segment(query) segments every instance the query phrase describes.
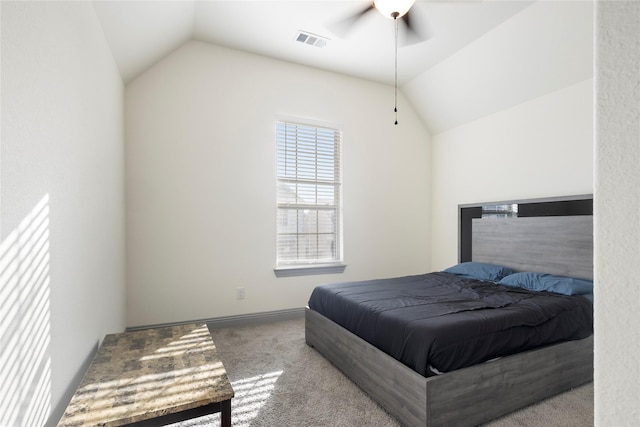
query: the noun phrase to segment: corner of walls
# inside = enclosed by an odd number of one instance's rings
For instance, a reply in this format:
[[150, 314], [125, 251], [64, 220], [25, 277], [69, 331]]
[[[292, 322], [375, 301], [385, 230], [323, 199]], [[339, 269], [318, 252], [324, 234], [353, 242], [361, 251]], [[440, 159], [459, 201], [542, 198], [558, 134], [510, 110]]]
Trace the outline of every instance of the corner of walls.
[[[589, 193], [593, 192], [592, 138], [593, 70], [593, 2], [538, 2], [533, 2], [504, 22], [433, 67], [403, 85], [402, 89], [431, 134], [431, 192], [432, 268], [441, 269], [458, 262], [457, 205], [465, 203]], [[541, 37], [530, 37], [534, 32]]]
[[[127, 300], [128, 326], [133, 326], [240, 315], [305, 307], [313, 287], [319, 283], [423, 272], [428, 264], [429, 154], [428, 135], [412, 108], [403, 108], [398, 127], [393, 125], [393, 87], [192, 40], [127, 85], [125, 97], [126, 123], [127, 227]], [[347, 267], [344, 273], [276, 279], [273, 270], [276, 260], [275, 120], [279, 114], [339, 124], [343, 131], [343, 155], [344, 251]], [[245, 299], [236, 300], [237, 287], [245, 288]]]
[[593, 1], [536, 1], [479, 38], [405, 84], [410, 101], [433, 133], [438, 133], [458, 127], [475, 120], [504, 110], [592, 77], [593, 51]]
[[2, 2], [2, 124], [1, 169], [0, 318], [0, 361], [0, 425], [56, 425], [87, 364], [105, 333], [124, 329], [124, 233], [123, 84], [90, 2]]
[[593, 80], [589, 79], [579, 83], [472, 122], [454, 129], [434, 135], [432, 158], [432, 266], [437, 269], [445, 268], [458, 262], [458, 204], [593, 193]]

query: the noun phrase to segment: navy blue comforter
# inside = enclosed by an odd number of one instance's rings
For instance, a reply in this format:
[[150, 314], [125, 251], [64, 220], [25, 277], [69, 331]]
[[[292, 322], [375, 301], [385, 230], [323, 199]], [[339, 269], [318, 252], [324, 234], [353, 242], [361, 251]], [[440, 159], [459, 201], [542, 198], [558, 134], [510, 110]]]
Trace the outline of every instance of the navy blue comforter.
[[329, 284], [316, 287], [309, 300], [309, 307], [370, 343], [424, 376], [455, 370], [499, 357], [563, 341], [586, 338], [593, 333], [593, 307], [591, 302], [580, 296], [567, 296], [543, 292], [535, 292], [457, 276], [441, 272], [397, 278]]

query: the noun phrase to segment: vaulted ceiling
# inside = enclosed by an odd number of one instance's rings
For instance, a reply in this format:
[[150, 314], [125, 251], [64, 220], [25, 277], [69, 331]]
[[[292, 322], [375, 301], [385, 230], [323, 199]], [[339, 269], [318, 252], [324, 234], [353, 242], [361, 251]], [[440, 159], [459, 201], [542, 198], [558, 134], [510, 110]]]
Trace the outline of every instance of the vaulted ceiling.
[[[591, 70], [592, 6], [591, 1], [500, 1], [418, 0], [411, 11], [412, 21], [428, 40], [406, 45], [405, 27], [399, 26], [398, 81], [401, 89], [432, 132], [439, 132], [590, 77]], [[152, 1], [94, 2], [95, 9], [124, 81], [129, 82], [179, 46], [193, 39], [388, 84], [394, 84], [394, 22], [374, 10], [367, 13], [346, 33], [337, 30], [342, 20], [367, 8], [372, 1], [307, 0], [285, 1], [276, 0]], [[326, 46], [318, 47], [295, 41], [298, 30], [327, 38]]]

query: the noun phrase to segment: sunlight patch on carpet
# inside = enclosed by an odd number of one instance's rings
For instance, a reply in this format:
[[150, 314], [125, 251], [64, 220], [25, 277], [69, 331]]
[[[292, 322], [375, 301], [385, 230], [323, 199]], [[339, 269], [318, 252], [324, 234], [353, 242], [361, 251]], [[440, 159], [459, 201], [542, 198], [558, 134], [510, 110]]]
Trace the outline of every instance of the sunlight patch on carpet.
[[[233, 427], [249, 427], [254, 419], [259, 415], [260, 411], [269, 399], [277, 381], [284, 371], [280, 370], [231, 382], [235, 395], [232, 401], [232, 423]], [[214, 425], [218, 425], [219, 421], [219, 413], [215, 414], [183, 421], [178, 423], [172, 424], [166, 427], [198, 427]]]
[[231, 382], [236, 396], [232, 399], [232, 411], [233, 425], [236, 427], [249, 427], [252, 420], [257, 417], [261, 409], [266, 403], [275, 387], [275, 384], [283, 371], [275, 371], [273, 372]]

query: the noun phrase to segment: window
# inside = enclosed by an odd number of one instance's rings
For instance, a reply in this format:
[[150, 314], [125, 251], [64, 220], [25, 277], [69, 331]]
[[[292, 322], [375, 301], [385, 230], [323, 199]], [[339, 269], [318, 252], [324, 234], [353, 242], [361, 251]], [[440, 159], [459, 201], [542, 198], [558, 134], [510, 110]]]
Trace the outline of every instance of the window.
[[342, 272], [341, 227], [341, 132], [336, 129], [286, 121], [277, 121], [276, 126], [277, 167], [277, 260], [276, 275], [280, 276]]
[[511, 204], [488, 204], [482, 206], [482, 218], [509, 218], [518, 216], [518, 204], [509, 203]]

